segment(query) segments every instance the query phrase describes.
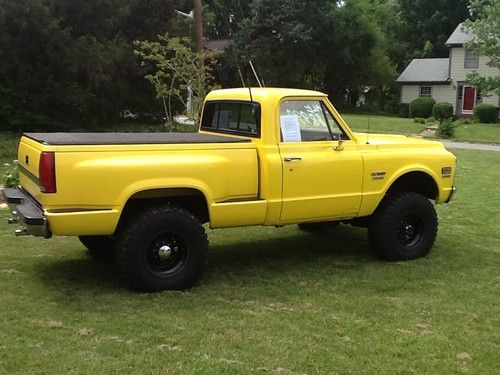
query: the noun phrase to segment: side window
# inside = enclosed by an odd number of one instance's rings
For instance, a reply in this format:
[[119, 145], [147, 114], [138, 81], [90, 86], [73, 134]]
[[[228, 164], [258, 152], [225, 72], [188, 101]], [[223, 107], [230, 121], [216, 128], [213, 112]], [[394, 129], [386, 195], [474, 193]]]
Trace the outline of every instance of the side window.
[[291, 100], [282, 102], [280, 110], [280, 119], [281, 137], [283, 142], [325, 141], [342, 138], [347, 139], [340, 127], [326, 107], [321, 101], [313, 100], [308, 101], [300, 100]]
[[432, 86], [420, 86], [420, 90], [419, 95], [421, 97], [432, 97]]
[[260, 137], [260, 108], [257, 103], [237, 102], [220, 102], [213, 101], [205, 103], [201, 127], [202, 130], [214, 131], [254, 137]]
[[478, 68], [479, 66], [479, 52], [467, 49], [465, 50], [464, 61], [464, 68]]

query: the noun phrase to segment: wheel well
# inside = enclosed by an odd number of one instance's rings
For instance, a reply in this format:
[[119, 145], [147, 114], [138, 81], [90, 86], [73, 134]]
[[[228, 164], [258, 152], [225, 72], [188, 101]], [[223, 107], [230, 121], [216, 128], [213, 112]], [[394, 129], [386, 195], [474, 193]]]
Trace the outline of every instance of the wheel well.
[[397, 191], [410, 191], [422, 194], [426, 197], [433, 200], [437, 199], [438, 195], [438, 187], [434, 179], [427, 173], [418, 171], [414, 171], [405, 174], [396, 179], [390, 187], [387, 193], [388, 195]]
[[205, 196], [199, 190], [188, 188], [173, 188], [171, 189], [155, 189], [138, 192], [129, 198], [123, 210], [120, 218], [119, 225], [128, 217], [132, 216], [139, 211], [145, 209], [149, 206], [157, 206], [163, 204], [170, 204], [185, 209], [195, 216], [201, 223], [205, 223], [209, 221], [209, 216], [208, 205]]

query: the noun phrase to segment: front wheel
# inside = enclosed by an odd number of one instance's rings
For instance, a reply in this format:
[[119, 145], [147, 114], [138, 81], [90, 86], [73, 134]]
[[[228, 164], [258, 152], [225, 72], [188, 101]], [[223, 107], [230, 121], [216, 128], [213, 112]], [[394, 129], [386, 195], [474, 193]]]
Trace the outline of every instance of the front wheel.
[[118, 267], [121, 273], [132, 287], [140, 291], [150, 292], [164, 290], [181, 290], [191, 287], [198, 279], [207, 261], [208, 241], [204, 229], [199, 220], [186, 210], [168, 205], [153, 208], [149, 208], [136, 216], [125, 225], [118, 236], [115, 249], [115, 254]]
[[437, 234], [438, 224], [436, 212], [432, 203], [427, 198], [420, 194], [412, 192], [399, 192], [385, 197], [371, 219], [368, 229], [368, 234], [371, 247], [380, 258], [390, 261], [407, 260], [419, 258], [428, 254], [434, 243]]

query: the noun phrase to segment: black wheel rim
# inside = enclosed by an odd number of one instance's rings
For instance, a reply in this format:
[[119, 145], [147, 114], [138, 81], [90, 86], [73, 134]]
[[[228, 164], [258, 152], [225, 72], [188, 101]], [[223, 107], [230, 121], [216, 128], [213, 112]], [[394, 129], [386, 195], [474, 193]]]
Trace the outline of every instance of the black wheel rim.
[[153, 239], [147, 248], [145, 254], [145, 261], [148, 268], [154, 273], [160, 276], [166, 276], [176, 272], [183, 267], [187, 260], [188, 253], [187, 249], [187, 245], [183, 238], [173, 233], [162, 233]]
[[397, 232], [398, 238], [402, 246], [407, 247], [412, 247], [419, 243], [423, 236], [424, 226], [423, 220], [417, 215], [413, 214], [410, 214], [403, 217], [399, 223], [397, 227]]

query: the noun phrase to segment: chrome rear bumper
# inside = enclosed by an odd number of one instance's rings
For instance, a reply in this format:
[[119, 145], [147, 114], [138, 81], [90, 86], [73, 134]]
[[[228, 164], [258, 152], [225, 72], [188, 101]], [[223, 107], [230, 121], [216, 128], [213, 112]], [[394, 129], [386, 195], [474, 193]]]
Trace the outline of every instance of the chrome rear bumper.
[[50, 238], [52, 234], [49, 229], [43, 210], [40, 204], [26, 192], [21, 188], [5, 188], [2, 192], [4, 199], [11, 210], [12, 216], [8, 221], [9, 224], [20, 224], [21, 228], [15, 230], [16, 236], [28, 235], [39, 236], [46, 238]]

